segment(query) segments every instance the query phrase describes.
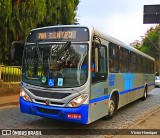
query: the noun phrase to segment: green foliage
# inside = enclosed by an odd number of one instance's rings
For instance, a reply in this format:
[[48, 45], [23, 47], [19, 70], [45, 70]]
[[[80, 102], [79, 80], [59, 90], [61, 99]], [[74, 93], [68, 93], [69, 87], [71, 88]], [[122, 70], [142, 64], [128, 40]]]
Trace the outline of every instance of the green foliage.
[[14, 38], [18, 40], [25, 40], [26, 37], [30, 30], [30, 29], [35, 28], [37, 27], [38, 23], [42, 22], [44, 18], [46, 15], [46, 0], [24, 0], [24, 1], [19, 4], [19, 5], [16, 3], [13, 4], [12, 9], [12, 15], [10, 19], [10, 23], [9, 27], [11, 31], [12, 30]]
[[8, 38], [9, 40], [8, 33], [9, 33], [8, 30], [8, 24], [9, 18], [11, 15], [12, 8], [11, 1], [12, 0], [5, 1], [7, 0], [3, 1], [5, 0], [0, 0], [0, 20], [1, 18], [0, 27], [0, 39], [1, 37], [0, 42], [0, 62], [2, 59], [6, 59], [7, 57], [8, 56], [2, 53], [6, 53], [8, 50], [8, 44], [9, 46], [8, 40], [9, 42]]
[[1, 15], [0, 13], [0, 18], [2, 21], [0, 23], [1, 28], [4, 24], [5, 25], [8, 21], [8, 19], [11, 14], [12, 7], [11, 2], [11, 0], [6, 0], [8, 1], [4, 0], [0, 0], [0, 9]]
[[141, 47], [138, 49], [145, 53], [153, 57], [157, 60], [159, 59], [159, 54], [158, 47], [159, 49], [158, 40], [159, 35], [158, 31], [160, 30], [160, 25], [159, 25], [154, 28], [150, 28], [147, 32], [144, 39], [142, 41], [142, 47]]
[[158, 41], [160, 41], [157, 39], [160, 39], [160, 32], [159, 34], [160, 29], [160, 25], [158, 25], [154, 28], [150, 28], [146, 33], [145, 37], [142, 41], [142, 46], [138, 49], [141, 51], [155, 58], [155, 66], [156, 72], [159, 72], [160, 70], [159, 71], [160, 63], [160, 45]]
[[55, 25], [70, 24], [74, 24], [76, 13], [77, 12], [75, 12], [79, 3], [79, 0], [46, 0], [46, 15], [44, 19], [39, 25], [40, 26], [46, 26]]
[[8, 60], [9, 62], [8, 56], [10, 53], [10, 47], [12, 42], [16, 40], [25, 40], [30, 30], [37, 27], [53, 25], [64, 24], [73, 24], [75, 20], [76, 12], [75, 12], [79, 3], [79, 0], [20, 0], [20, 3], [17, 3], [17, 0], [0, 0], [0, 20], [1, 18], [0, 25], [0, 38], [1, 36], [0, 45], [0, 63], [4, 62]]

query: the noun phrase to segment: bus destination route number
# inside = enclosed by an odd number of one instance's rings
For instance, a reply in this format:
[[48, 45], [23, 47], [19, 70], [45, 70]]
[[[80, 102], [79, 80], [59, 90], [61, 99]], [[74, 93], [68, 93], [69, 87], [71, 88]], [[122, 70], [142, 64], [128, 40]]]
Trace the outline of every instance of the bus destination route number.
[[57, 31], [59, 32], [42, 32], [37, 34], [37, 38], [40, 40], [41, 40], [44, 39], [42, 40], [47, 39], [75, 39], [76, 37], [76, 31], [63, 31], [65, 32], [61, 31]]

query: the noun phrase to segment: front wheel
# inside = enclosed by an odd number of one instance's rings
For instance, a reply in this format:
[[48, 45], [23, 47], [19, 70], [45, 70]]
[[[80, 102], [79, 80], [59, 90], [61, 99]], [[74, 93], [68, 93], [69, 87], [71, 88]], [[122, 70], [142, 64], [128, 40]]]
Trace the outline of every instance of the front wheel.
[[117, 106], [115, 97], [113, 96], [112, 96], [109, 102], [108, 111], [108, 115], [106, 116], [108, 120], [109, 119], [113, 118], [113, 117], [115, 114], [117, 110]]

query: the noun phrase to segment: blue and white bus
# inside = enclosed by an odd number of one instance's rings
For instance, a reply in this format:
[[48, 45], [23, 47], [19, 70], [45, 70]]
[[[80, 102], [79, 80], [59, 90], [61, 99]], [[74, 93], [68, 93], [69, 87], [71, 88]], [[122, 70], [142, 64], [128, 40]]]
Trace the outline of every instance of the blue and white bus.
[[154, 59], [151, 57], [135, 49], [108, 35], [98, 32], [95, 28], [77, 25], [64, 25], [60, 26], [50, 26], [31, 30], [26, 40], [24, 47], [22, 65], [22, 78], [20, 96], [20, 109], [22, 113], [25, 113], [58, 120], [74, 122], [84, 124], [88, 124], [97, 120], [103, 117], [112, 118], [118, 109], [129, 103], [130, 103], [140, 98], [145, 99], [147, 98], [147, 93], [154, 88], [154, 81], [155, 77], [154, 73]]

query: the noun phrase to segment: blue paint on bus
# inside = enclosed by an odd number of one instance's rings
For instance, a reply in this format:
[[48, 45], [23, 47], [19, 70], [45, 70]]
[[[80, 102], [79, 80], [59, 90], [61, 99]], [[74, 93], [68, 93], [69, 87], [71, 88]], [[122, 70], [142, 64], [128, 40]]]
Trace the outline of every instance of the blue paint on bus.
[[121, 95], [132, 92], [136, 90], [138, 90], [144, 88], [144, 86], [142, 86], [128, 90], [122, 91], [119, 93]]
[[115, 80], [115, 74], [110, 74], [109, 77], [109, 86], [114, 86]]
[[[88, 122], [89, 105], [82, 105], [79, 107], [75, 108], [63, 107], [59, 107], [44, 105], [39, 104], [25, 101], [21, 96], [20, 99], [20, 109], [22, 113], [26, 113], [34, 115], [37, 115], [43, 117], [59, 120], [66, 121], [74, 122], [76, 123], [87, 124]], [[109, 99], [110, 98], [110, 94], [104, 96], [92, 99], [88, 102], [91, 104], [97, 102], [98, 102]], [[140, 86], [140, 87], [135, 88], [119, 92], [120, 95], [127, 94], [125, 93], [131, 92], [144, 88], [144, 86]], [[75, 118], [67, 118], [67, 114], [81, 114], [82, 118], [81, 119]], [[153, 83], [154, 84], [150, 84], [147, 86], [152, 86], [155, 84]]]
[[132, 89], [133, 85], [134, 76], [136, 76], [134, 74], [130, 73], [124, 73], [123, 76], [124, 84], [123, 82], [124, 86], [124, 90], [127, 90]]
[[107, 96], [104, 96], [93, 99], [90, 100], [90, 104], [94, 103], [95, 102], [99, 102], [100, 101], [109, 99], [110, 95], [105, 95]]
[[[20, 109], [22, 113], [26, 113], [34, 115], [37, 115], [42, 117], [49, 118], [57, 120], [68, 121], [77, 123], [86, 124], [87, 124], [88, 120], [88, 116], [89, 110], [88, 112], [89, 108], [88, 105], [82, 105], [79, 107], [75, 108], [63, 107], [59, 107], [43, 105], [35, 103], [25, 101], [21, 96], [20, 98]], [[82, 118], [81, 119], [75, 118], [69, 118], [68, 119], [67, 114], [81, 114]]]
[[[103, 100], [106, 100], [110, 98], [110, 94], [108, 94], [108, 95], [96, 98], [90, 100], [90, 104], [97, 102], [99, 102]], [[144, 86], [139, 86], [141, 87], [138, 87], [131, 89], [126, 90], [119, 92], [119, 95], [122, 95], [128, 93], [133, 92], [140, 89], [144, 88]], [[148, 88], [150, 86], [154, 86], [154, 82], [153, 84], [148, 84]]]

